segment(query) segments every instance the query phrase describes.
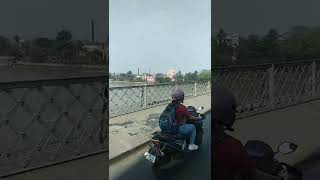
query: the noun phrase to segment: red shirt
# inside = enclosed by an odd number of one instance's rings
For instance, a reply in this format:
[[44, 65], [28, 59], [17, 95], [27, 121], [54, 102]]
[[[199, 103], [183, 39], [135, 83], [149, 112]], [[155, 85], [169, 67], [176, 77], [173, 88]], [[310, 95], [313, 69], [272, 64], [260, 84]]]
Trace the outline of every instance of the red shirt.
[[191, 114], [186, 107], [187, 106], [185, 106], [181, 104], [176, 108], [176, 123], [180, 125], [186, 123], [184, 122], [186, 117], [191, 116]]
[[254, 174], [256, 169], [254, 161], [250, 159], [245, 149], [239, 140], [236, 139], [231, 137], [227, 137], [222, 143], [215, 144], [214, 153], [214, 159], [213, 172], [214, 180], [233, 180], [235, 176], [236, 175], [240, 175], [243, 177], [249, 177]]

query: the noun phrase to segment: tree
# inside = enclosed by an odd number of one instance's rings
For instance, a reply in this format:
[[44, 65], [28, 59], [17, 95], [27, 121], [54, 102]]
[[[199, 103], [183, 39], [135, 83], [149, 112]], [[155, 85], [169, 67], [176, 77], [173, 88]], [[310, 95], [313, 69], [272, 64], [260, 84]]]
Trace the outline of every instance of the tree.
[[275, 57], [276, 55], [277, 48], [278, 46], [277, 41], [279, 37], [279, 36], [278, 32], [274, 29], [270, 29], [267, 35], [265, 36], [264, 37], [262, 41], [263, 47], [263, 51], [265, 56], [270, 57]]
[[221, 28], [218, 33], [217, 35], [217, 39], [219, 43], [219, 45], [222, 44], [226, 43], [225, 42], [226, 36], [227, 36], [224, 30]]
[[132, 76], [133, 72], [132, 74], [132, 71], [128, 71], [127, 74], [127, 76]]
[[198, 76], [198, 80], [203, 81], [210, 81], [211, 79], [211, 71], [209, 70], [204, 70], [200, 72]]
[[2, 55], [7, 56], [12, 54], [13, 50], [13, 48], [11, 44], [9, 39], [3, 36], [0, 36], [0, 55]]
[[198, 71], [194, 71], [193, 76], [193, 81], [197, 81], [198, 79]]
[[171, 81], [172, 80], [168, 77], [156, 77], [156, 82], [159, 83], [170, 83]]
[[36, 38], [35, 41], [34, 40], [36, 46], [43, 48], [50, 48], [51, 46], [52, 45], [50, 40], [48, 39], [50, 38], [43, 37], [39, 37], [41, 38]]
[[15, 35], [13, 38], [16, 43], [19, 44], [19, 43], [21, 39], [19, 35]]
[[182, 82], [184, 78], [183, 75], [180, 70], [179, 70], [176, 76], [176, 81], [178, 82]]
[[62, 31], [58, 32], [56, 39], [58, 42], [67, 42], [71, 40], [72, 40], [72, 33], [68, 30], [60, 30]]
[[193, 73], [189, 73], [191, 72], [185, 74], [185, 81], [188, 82], [192, 82], [193, 80]]

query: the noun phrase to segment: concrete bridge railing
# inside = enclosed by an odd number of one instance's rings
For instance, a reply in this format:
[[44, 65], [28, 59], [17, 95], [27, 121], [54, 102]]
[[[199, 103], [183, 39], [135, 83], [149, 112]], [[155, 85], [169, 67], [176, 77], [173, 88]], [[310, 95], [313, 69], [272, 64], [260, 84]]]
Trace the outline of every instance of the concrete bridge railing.
[[320, 94], [320, 87], [319, 89], [320, 81], [320, 60], [310, 60], [306, 61], [295, 61], [283, 63], [254, 65], [250, 66], [236, 66], [213, 68], [213, 85], [219, 84], [228, 87], [235, 93], [238, 103], [238, 111], [240, 115], [254, 113], [271, 110], [319, 98]]
[[0, 177], [7, 175], [53, 164], [101, 152], [106, 152], [107, 148], [107, 139], [106, 116], [107, 111], [103, 111], [106, 107], [106, 101], [104, 98], [104, 92], [107, 79], [104, 75], [100, 77], [76, 78], [44, 80], [17, 82], [0, 83], [0, 100], [1, 105], [0, 112]]
[[171, 84], [147, 85], [138, 86], [118, 87], [113, 87], [109, 88], [109, 117], [113, 117], [130, 113], [145, 109], [150, 108], [161, 105], [166, 104], [171, 100], [170, 96], [174, 88], [178, 87], [184, 90], [186, 99], [210, 93], [211, 91], [211, 83], [209, 80], [204, 82], [187, 83]]

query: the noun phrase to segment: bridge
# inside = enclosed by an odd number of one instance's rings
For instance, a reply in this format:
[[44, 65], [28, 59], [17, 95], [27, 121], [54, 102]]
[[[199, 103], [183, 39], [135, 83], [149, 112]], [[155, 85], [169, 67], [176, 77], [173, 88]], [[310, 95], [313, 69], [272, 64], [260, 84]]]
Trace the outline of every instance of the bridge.
[[[59, 174], [59, 179], [78, 178], [88, 179], [92, 173], [96, 179], [109, 179], [103, 167], [107, 165], [107, 153], [109, 151], [110, 173], [114, 173], [114, 179], [118, 178], [123, 179], [126, 173], [136, 172], [135, 177], [144, 177], [146, 164], [141, 153], [145, 150], [151, 132], [157, 129], [157, 118], [164, 105], [169, 102], [172, 89], [178, 86], [186, 91], [186, 104], [195, 105], [204, 105], [210, 116], [210, 96], [211, 82], [154, 85], [142, 85], [127, 87], [117, 87], [109, 89], [109, 101], [105, 100], [103, 96], [104, 88], [107, 81], [106, 77], [90, 77], [6, 83], [0, 83], [0, 93], [2, 106], [0, 113], [0, 132], [1, 142], [5, 142], [0, 148], [0, 176], [4, 177], [10, 175], [7, 180], [30, 179], [55, 179], [51, 174]], [[295, 141], [301, 148], [293, 156], [285, 157], [289, 163], [305, 166], [304, 159], [313, 157], [319, 146], [314, 141], [320, 131], [317, 130], [320, 87], [319, 89], [320, 61], [316, 60], [285, 63], [226, 67], [213, 69], [213, 85], [222, 84], [233, 90], [239, 102], [238, 117], [234, 134], [244, 142], [249, 139], [258, 139], [266, 141], [274, 147], [283, 140]], [[198, 155], [195, 159], [186, 161], [188, 169], [197, 168], [195, 162], [209, 161], [210, 157]], [[109, 103], [109, 113], [103, 110], [105, 101]], [[131, 170], [136, 164], [138, 168], [139, 172]], [[210, 146], [205, 146], [205, 151], [210, 152]], [[106, 141], [110, 135], [109, 147]], [[109, 130], [105, 127], [109, 123]], [[178, 177], [184, 178], [181, 173]], [[69, 174], [63, 177], [63, 173]], [[12, 174], [23, 173], [19, 175]]]
[[275, 149], [278, 144], [283, 141], [292, 141], [299, 145], [297, 152], [291, 155], [282, 157], [283, 161], [296, 165], [304, 171], [305, 179], [316, 179], [320, 176], [319, 171], [320, 153], [319, 149], [320, 145], [316, 142], [316, 137], [320, 136], [318, 128], [319, 127], [320, 103], [319, 99], [320, 95], [320, 64], [320, 60], [309, 60], [307, 61], [296, 61], [274, 64], [265, 64], [250, 66], [244, 66], [220, 68], [214, 69], [214, 76], [213, 84], [222, 84], [230, 88], [235, 94], [238, 100], [238, 119], [235, 125], [235, 131], [232, 135], [240, 139], [244, 143], [248, 140], [256, 139], [265, 141]]

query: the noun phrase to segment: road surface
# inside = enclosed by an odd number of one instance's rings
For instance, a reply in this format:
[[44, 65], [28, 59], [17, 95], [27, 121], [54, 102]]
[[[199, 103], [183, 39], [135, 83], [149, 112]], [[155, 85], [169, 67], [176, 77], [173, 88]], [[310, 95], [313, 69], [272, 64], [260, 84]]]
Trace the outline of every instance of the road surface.
[[164, 177], [160, 178], [156, 177], [152, 172], [151, 168], [151, 164], [147, 161], [143, 155], [147, 150], [147, 148], [143, 148], [143, 149], [136, 152], [123, 160], [117, 162], [109, 167], [109, 180], [137, 180], [135, 179], [143, 180], [154, 180], [158, 179], [175, 180], [211, 180], [211, 122], [210, 124], [211, 117], [211, 112], [205, 116], [207, 120], [204, 126], [205, 130], [205, 134], [203, 138], [203, 143], [200, 150], [192, 154], [188, 155], [184, 163], [174, 168], [173, 167], [174, 171], [168, 171]]

